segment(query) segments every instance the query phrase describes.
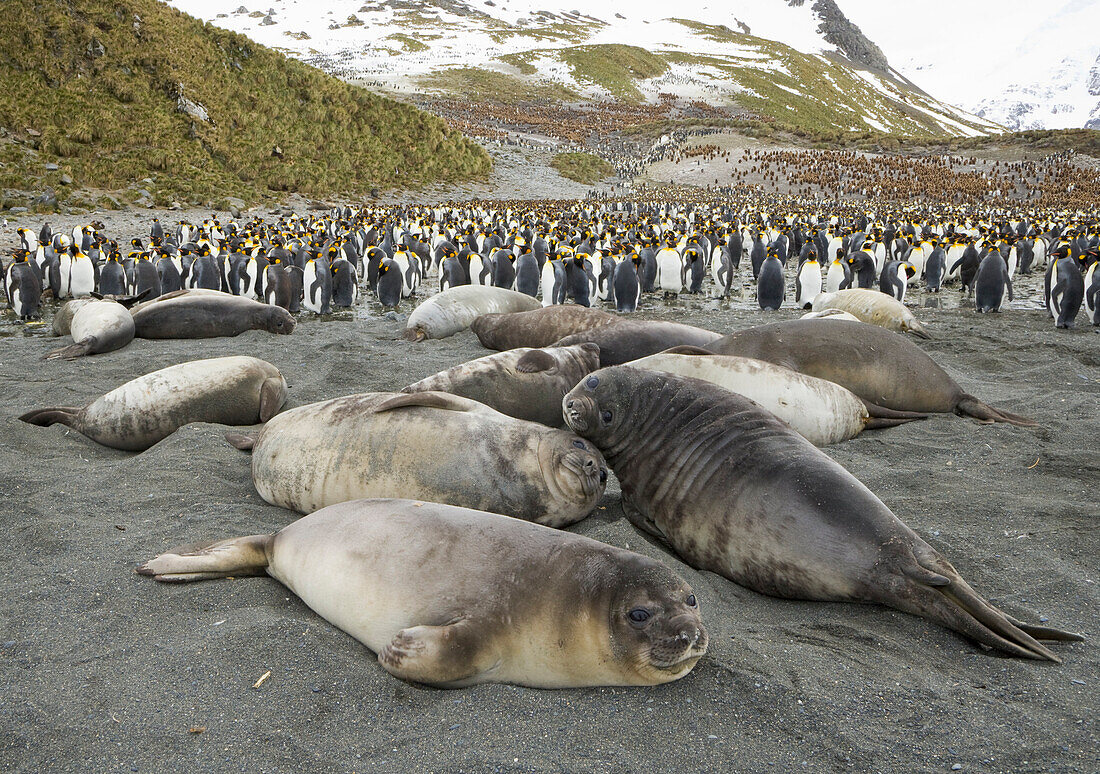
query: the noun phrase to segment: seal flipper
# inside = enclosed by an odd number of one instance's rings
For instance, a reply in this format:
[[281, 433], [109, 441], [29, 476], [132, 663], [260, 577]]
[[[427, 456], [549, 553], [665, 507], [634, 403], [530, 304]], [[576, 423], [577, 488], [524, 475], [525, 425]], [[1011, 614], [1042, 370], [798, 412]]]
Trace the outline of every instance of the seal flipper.
[[178, 547], [160, 555], [136, 568], [137, 573], [150, 576], [161, 582], [186, 582], [232, 576], [263, 575], [269, 563], [268, 552], [275, 535], [267, 534], [242, 537]]
[[974, 418], [985, 424], [997, 422], [1002, 422], [1025, 427], [1038, 426], [1038, 423], [1025, 417], [994, 408], [972, 395], [963, 393], [955, 408], [956, 413]]
[[243, 451], [251, 451], [255, 446], [256, 436], [239, 433], [233, 433], [231, 432], [224, 435], [227, 442], [236, 449]]
[[52, 407], [30, 411], [20, 416], [18, 420], [35, 425], [45, 427], [58, 423], [71, 427], [75, 416], [82, 409], [73, 407]]
[[477, 681], [478, 677], [495, 669], [500, 663], [484, 664], [484, 649], [477, 635], [466, 620], [440, 626], [415, 626], [403, 629], [377, 654], [381, 666], [396, 677], [410, 681], [434, 685], [447, 685], [457, 687]]
[[262, 382], [260, 393], [260, 407], [259, 418], [260, 422], [265, 423], [278, 414], [286, 400], [286, 394], [284, 388], [284, 383], [281, 377], [271, 377]]
[[932, 339], [932, 337], [919, 321], [914, 319], [904, 323], [905, 327], [905, 330], [923, 339]]
[[42, 360], [47, 360], [64, 359], [69, 360], [85, 356], [93, 349], [96, 343], [95, 337], [89, 337], [71, 345], [53, 351], [42, 357]]
[[878, 429], [895, 426], [928, 417], [927, 413], [914, 412], [890, 409], [870, 402], [865, 399], [861, 399], [868, 412], [868, 417], [864, 423], [864, 429]]
[[690, 345], [681, 345], [664, 350], [658, 354], [703, 355], [714, 355], [715, 353], [704, 348]]
[[402, 393], [384, 401], [375, 408], [373, 413], [381, 413], [399, 408], [414, 407], [425, 407], [462, 412], [488, 408], [479, 402], [440, 391], [424, 391], [413, 393]]
[[533, 373], [545, 371], [549, 371], [557, 365], [557, 361], [549, 354], [539, 349], [532, 349], [521, 356], [516, 363], [515, 370], [520, 373]]

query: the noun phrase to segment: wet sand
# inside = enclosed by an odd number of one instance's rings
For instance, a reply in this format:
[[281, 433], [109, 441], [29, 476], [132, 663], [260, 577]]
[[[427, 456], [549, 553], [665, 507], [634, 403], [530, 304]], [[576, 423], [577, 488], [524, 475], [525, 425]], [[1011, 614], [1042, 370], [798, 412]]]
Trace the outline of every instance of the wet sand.
[[[827, 450], [953, 563], [980, 593], [1017, 618], [1083, 632], [1089, 642], [1055, 646], [1064, 666], [998, 657], [927, 621], [879, 607], [773, 600], [687, 566], [633, 528], [623, 516], [614, 481], [599, 509], [574, 531], [664, 560], [694, 585], [711, 635], [711, 651], [688, 677], [660, 688], [539, 691], [497, 684], [447, 692], [404, 683], [383, 672], [370, 651], [314, 614], [276, 581], [264, 577], [169, 586], [133, 574], [133, 566], [178, 543], [277, 530], [296, 515], [262, 502], [251, 484], [248, 456], [227, 446], [221, 426], [192, 424], [140, 455], [103, 448], [64, 427], [38, 428], [16, 421], [25, 410], [48, 405], [81, 405], [141, 373], [188, 360], [232, 354], [257, 355], [279, 366], [290, 385], [291, 406], [359, 391], [393, 389], [484, 353], [472, 333], [415, 345], [400, 339], [404, 321], [385, 319], [371, 300], [352, 315], [302, 321], [291, 337], [252, 332], [231, 339], [135, 342], [120, 351], [70, 362], [38, 360], [67, 341], [46, 336], [47, 325], [0, 324], [0, 493], [9, 533], [0, 550], [5, 592], [0, 600], [0, 759], [7, 771], [361, 771], [849, 771], [1092, 772], [1099, 770], [1100, 651], [1097, 647], [1100, 445], [1100, 335], [1079, 317], [1076, 331], [1056, 331], [1034, 299], [1042, 277], [1020, 283], [1020, 300], [997, 316], [956, 308], [957, 290], [913, 305], [936, 338], [918, 342], [966, 388], [991, 404], [1033, 417], [1041, 427], [983, 426], [949, 415], [865, 435]], [[669, 302], [646, 298], [639, 317], [673, 319], [725, 332], [799, 314], [793, 308], [766, 315], [754, 309], [749, 291], [732, 302], [685, 297]]]

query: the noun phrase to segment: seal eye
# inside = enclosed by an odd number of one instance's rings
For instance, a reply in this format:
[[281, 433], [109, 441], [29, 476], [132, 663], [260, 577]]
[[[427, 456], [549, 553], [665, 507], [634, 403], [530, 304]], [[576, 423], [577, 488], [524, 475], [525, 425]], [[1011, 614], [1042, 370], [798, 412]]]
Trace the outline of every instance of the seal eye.
[[599, 380], [596, 376], [591, 376], [585, 382], [586, 386], [590, 389], [594, 389], [598, 386]]
[[610, 423], [612, 419], [612, 412], [607, 410], [601, 411], [601, 419], [606, 423]]
[[690, 594], [686, 600], [688, 606], [693, 608], [697, 606], [697, 600], [694, 594]]
[[585, 449], [585, 446], [583, 442], [579, 440], [576, 440], [572, 442], [573, 446], [578, 449]]
[[650, 613], [646, 610], [642, 608], [635, 608], [630, 611], [628, 615], [631, 621], [638, 624], [644, 623], [646, 621], [650, 618]]
[[600, 483], [606, 483], [607, 479], [607, 471], [601, 468], [599, 476]]

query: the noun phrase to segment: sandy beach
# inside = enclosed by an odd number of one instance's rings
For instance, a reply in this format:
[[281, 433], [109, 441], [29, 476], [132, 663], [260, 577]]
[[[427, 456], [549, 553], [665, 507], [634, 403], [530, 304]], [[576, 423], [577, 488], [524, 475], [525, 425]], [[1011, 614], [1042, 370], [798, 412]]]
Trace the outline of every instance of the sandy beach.
[[[248, 456], [225, 444], [221, 425], [192, 424], [140, 455], [106, 449], [59, 425], [44, 430], [15, 419], [37, 406], [84, 404], [131, 378], [182, 361], [232, 354], [258, 355], [279, 367], [290, 385], [290, 406], [361, 391], [394, 389], [486, 352], [471, 333], [415, 345], [399, 338], [411, 305], [389, 320], [369, 297], [356, 312], [319, 319], [304, 315], [290, 337], [253, 331], [234, 338], [188, 341], [135, 341], [120, 351], [70, 362], [39, 359], [65, 342], [48, 336], [49, 305], [42, 325], [0, 323], [0, 494], [9, 531], [0, 550], [5, 592], [0, 600], [0, 767], [7, 771], [256, 772], [347, 771], [837, 771], [1094, 772], [1100, 769], [1100, 655], [1096, 642], [1100, 590], [1097, 482], [1100, 478], [1100, 335], [1082, 319], [1073, 331], [1057, 331], [1040, 307], [1042, 276], [1018, 282], [1018, 299], [1000, 314], [982, 316], [959, 306], [957, 289], [912, 304], [935, 338], [918, 342], [968, 390], [990, 403], [1038, 420], [1040, 427], [984, 426], [947, 414], [863, 436], [825, 450], [871, 488], [899, 517], [951, 560], [967, 580], [994, 604], [1020, 619], [1083, 632], [1088, 642], [1054, 645], [1063, 666], [999, 657], [928, 621], [880, 607], [776, 600], [687, 566], [625, 521], [614, 480], [598, 510], [573, 531], [663, 560], [694, 585], [712, 639], [709, 653], [685, 679], [659, 688], [540, 691], [498, 684], [448, 691], [406, 684], [383, 672], [368, 649], [321, 619], [272, 578], [257, 578], [168, 586], [134, 574], [134, 565], [180, 543], [278, 530], [296, 515], [264, 503], [252, 488]], [[767, 316], [755, 309], [748, 289], [730, 301], [684, 296], [669, 302], [646, 297], [638, 317], [681, 321], [723, 332], [800, 314], [791, 307]]]

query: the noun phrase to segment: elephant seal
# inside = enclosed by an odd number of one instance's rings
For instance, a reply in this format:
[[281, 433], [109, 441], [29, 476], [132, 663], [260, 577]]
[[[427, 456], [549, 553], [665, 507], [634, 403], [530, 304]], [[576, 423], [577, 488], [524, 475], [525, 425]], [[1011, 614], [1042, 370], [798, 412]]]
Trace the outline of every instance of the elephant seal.
[[281, 409], [287, 397], [287, 385], [277, 368], [264, 360], [246, 356], [231, 356], [187, 362], [168, 367], [134, 379], [107, 393], [83, 408], [56, 407], [34, 410], [19, 417], [22, 421], [41, 426], [61, 423], [105, 446], [130, 451], [144, 451], [190, 422], [206, 422], [233, 425], [250, 425], [267, 421]]
[[585, 375], [599, 368], [599, 351], [596, 345], [588, 343], [569, 347], [519, 348], [496, 353], [461, 364], [407, 386], [401, 392], [441, 391], [478, 401], [506, 415], [554, 427], [562, 427], [564, 423], [561, 408], [561, 398]]
[[365, 393], [297, 407], [274, 418], [254, 437], [230, 433], [226, 439], [237, 448], [252, 450], [252, 478], [259, 495], [269, 503], [304, 513], [340, 502], [370, 497], [408, 497], [511, 514], [548, 526], [563, 527], [585, 518], [598, 503], [606, 485], [607, 469], [602, 457], [591, 445], [570, 432], [509, 417], [476, 401], [440, 392]]
[[131, 310], [148, 295], [148, 290], [137, 295], [129, 296], [106, 296], [94, 293], [90, 297], [69, 300], [62, 304], [54, 316], [52, 322], [52, 335], [57, 337], [71, 335], [71, 324], [76, 312], [82, 307], [99, 300], [114, 301]]
[[704, 380], [749, 398], [778, 417], [815, 446], [825, 446], [853, 438], [864, 430], [890, 427], [927, 417], [926, 414], [895, 411], [868, 403], [840, 385], [810, 376], [757, 359], [710, 354], [699, 348], [680, 347], [633, 361], [631, 366]]
[[828, 309], [818, 312], [810, 311], [800, 316], [800, 319], [812, 319], [817, 318], [833, 320], [842, 319], [861, 323], [860, 319], [848, 312], [836, 309]]
[[474, 320], [470, 327], [484, 347], [500, 351], [524, 347], [548, 347], [569, 335], [622, 322], [624, 318], [598, 309], [576, 305], [555, 304], [530, 311], [483, 315]]
[[140, 304], [131, 311], [138, 338], [153, 339], [186, 339], [236, 336], [248, 330], [258, 329], [277, 334], [290, 334], [295, 326], [294, 318], [283, 308], [220, 292], [196, 293], [192, 291], [176, 291], [147, 304]]
[[902, 335], [865, 323], [821, 318], [790, 320], [750, 328], [701, 346], [712, 353], [750, 357], [763, 360], [842, 385], [866, 401], [895, 410], [936, 413], [954, 413], [975, 418], [984, 423], [1005, 422], [1020, 426], [1036, 426], [1032, 420], [992, 407], [964, 391], [928, 354]]
[[706, 652], [708, 637], [691, 587], [658, 561], [586, 538], [501, 515], [447, 505], [403, 499], [367, 499], [332, 505], [300, 519], [273, 535], [257, 535], [177, 548], [139, 566], [137, 572], [169, 583], [267, 573], [287, 586], [318, 614], [374, 651], [382, 668], [400, 679], [443, 687], [459, 687], [492, 681], [543, 688], [662, 684], [685, 676]]
[[468, 328], [475, 319], [483, 314], [527, 311], [540, 308], [540, 301], [525, 294], [505, 288], [490, 286], [463, 285], [449, 288], [431, 297], [414, 309], [407, 321], [405, 339], [416, 341], [449, 337]]
[[621, 364], [678, 346], [690, 346], [708, 348], [710, 344], [722, 338], [721, 334], [688, 325], [664, 321], [646, 321], [624, 320], [616, 324], [582, 332], [568, 336], [557, 342], [555, 346], [567, 346], [588, 342], [597, 344], [600, 349], [600, 363], [602, 367]]
[[94, 300], [82, 305], [73, 313], [69, 328], [74, 344], [49, 352], [43, 359], [72, 359], [88, 355], [105, 353], [117, 350], [129, 344], [135, 336], [135, 324], [129, 310], [121, 304], [111, 300]]
[[636, 526], [665, 540], [690, 566], [718, 573], [750, 589], [774, 596], [806, 600], [874, 602], [931, 619], [988, 646], [1016, 656], [1060, 661], [1039, 639], [1072, 640], [1080, 636], [1016, 621], [981, 598], [940, 554], [900, 521], [872, 492], [836, 462], [749, 399], [703, 381], [623, 366], [591, 373], [562, 400], [567, 424], [603, 451], [621, 483], [624, 511]]
[[894, 297], [880, 291], [865, 289], [846, 289], [831, 293], [819, 293], [812, 301], [812, 308], [815, 313], [833, 309], [847, 312], [861, 321], [898, 332], [908, 332], [926, 340], [932, 337], [908, 308]]

